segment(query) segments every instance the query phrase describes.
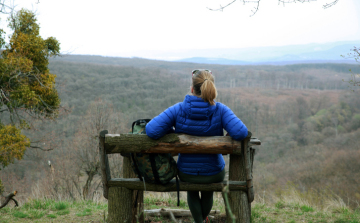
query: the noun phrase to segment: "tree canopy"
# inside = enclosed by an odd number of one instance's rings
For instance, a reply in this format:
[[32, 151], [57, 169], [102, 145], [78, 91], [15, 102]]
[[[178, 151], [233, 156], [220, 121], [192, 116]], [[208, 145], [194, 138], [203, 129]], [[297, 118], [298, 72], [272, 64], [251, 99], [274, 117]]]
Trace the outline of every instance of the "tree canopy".
[[39, 34], [40, 27], [37, 21], [36, 15], [30, 10], [22, 9], [15, 13], [11, 14], [8, 20], [9, 26], [13, 32], [10, 37], [9, 43], [5, 43], [4, 31], [0, 28], [0, 42], [2, 50], [0, 60], [0, 168], [6, 166], [10, 163], [14, 162], [14, 159], [21, 159], [26, 149], [31, 144], [30, 139], [23, 134], [21, 130], [30, 128], [28, 120], [33, 118], [48, 119], [53, 119], [57, 117], [60, 104], [60, 100], [55, 85], [55, 81], [56, 75], [50, 73], [48, 68], [49, 58], [60, 54], [60, 43], [53, 37], [43, 39]]

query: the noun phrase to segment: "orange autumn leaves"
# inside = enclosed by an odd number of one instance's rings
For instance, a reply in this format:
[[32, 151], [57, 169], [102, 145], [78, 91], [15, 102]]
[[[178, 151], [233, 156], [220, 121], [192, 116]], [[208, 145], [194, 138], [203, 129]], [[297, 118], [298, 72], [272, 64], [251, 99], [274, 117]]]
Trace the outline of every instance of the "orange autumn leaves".
[[21, 130], [12, 125], [7, 125], [0, 128], [0, 162], [3, 166], [7, 166], [9, 163], [13, 163], [15, 158], [16, 159], [20, 160], [22, 157], [26, 149], [26, 147], [30, 146], [30, 142], [28, 138], [25, 136], [21, 134]]

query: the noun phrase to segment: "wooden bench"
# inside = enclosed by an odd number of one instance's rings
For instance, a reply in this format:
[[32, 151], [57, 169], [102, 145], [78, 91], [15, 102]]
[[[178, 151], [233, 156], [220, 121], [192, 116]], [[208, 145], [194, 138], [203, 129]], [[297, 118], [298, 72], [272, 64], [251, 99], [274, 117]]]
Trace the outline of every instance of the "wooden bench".
[[[104, 197], [108, 199], [108, 222], [124, 222], [129, 223], [144, 222], [143, 209], [143, 190], [149, 191], [164, 192], [176, 191], [176, 185], [174, 179], [167, 185], [159, 185], [142, 182], [137, 178], [131, 167], [131, 162], [129, 158], [124, 156], [123, 163], [123, 178], [111, 178], [108, 158], [108, 154], [120, 153], [123, 155], [130, 152], [134, 153], [138, 152], [147, 153], [196, 153], [219, 154], [230, 154], [229, 175], [229, 182], [225, 181], [221, 183], [205, 184], [195, 184], [184, 182], [180, 182], [180, 191], [221, 191], [225, 185], [229, 185], [230, 191], [228, 195], [230, 207], [233, 213], [236, 217], [236, 222], [250, 222], [251, 210], [251, 203], [254, 199], [254, 193], [252, 185], [252, 169], [255, 149], [251, 146], [262, 144], [258, 139], [248, 137], [241, 142], [233, 140], [230, 136], [199, 137], [181, 134], [169, 134], [157, 140], [150, 139], [147, 135], [127, 134], [108, 134], [107, 130], [100, 132], [99, 143], [100, 160]], [[227, 222], [231, 222], [228, 212], [227, 214]]]

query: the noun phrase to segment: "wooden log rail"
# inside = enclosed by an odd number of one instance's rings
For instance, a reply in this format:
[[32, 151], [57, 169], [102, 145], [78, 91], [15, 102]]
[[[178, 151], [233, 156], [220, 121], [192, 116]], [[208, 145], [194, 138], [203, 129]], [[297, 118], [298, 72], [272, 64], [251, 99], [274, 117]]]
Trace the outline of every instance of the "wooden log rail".
[[[130, 159], [124, 155], [123, 165], [123, 178], [111, 178], [108, 158], [108, 154], [120, 153], [123, 155], [130, 153], [175, 153], [220, 154], [230, 154], [229, 177], [228, 181], [210, 184], [195, 184], [184, 182], [180, 182], [180, 191], [222, 191], [224, 185], [229, 185], [230, 194], [228, 195], [231, 210], [236, 215], [236, 222], [243, 222], [250, 223], [251, 209], [251, 203], [254, 198], [254, 192], [252, 186], [252, 171], [254, 154], [255, 150], [251, 147], [262, 144], [259, 139], [252, 137], [248, 137], [242, 142], [233, 140], [230, 136], [199, 137], [182, 134], [169, 134], [157, 140], [153, 140], [146, 135], [132, 134], [108, 134], [107, 130], [100, 132], [99, 143], [100, 161], [104, 193], [104, 197], [108, 199], [108, 222], [124, 222], [129, 223], [144, 222], [143, 209], [143, 190], [161, 192], [176, 191], [175, 179], [166, 185], [161, 185], [146, 183], [139, 180], [132, 171]], [[229, 213], [227, 213], [227, 221], [230, 222]]]
[[[153, 140], [144, 134], [106, 134], [105, 141], [105, 150], [107, 154], [118, 153], [136, 153], [140, 152], [145, 153], [179, 153], [226, 154], [234, 154], [241, 155], [241, 142], [234, 140], [229, 136], [223, 136], [201, 137], [193, 136], [182, 134], [176, 134], [169, 134], [157, 140]], [[250, 145], [259, 145], [262, 143], [256, 138], [250, 138]]]

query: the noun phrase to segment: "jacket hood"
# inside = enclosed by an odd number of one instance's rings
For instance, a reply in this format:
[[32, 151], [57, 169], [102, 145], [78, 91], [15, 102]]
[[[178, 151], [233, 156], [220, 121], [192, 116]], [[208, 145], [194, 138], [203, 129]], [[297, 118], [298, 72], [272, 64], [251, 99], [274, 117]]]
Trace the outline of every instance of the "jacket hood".
[[193, 95], [186, 95], [184, 100], [183, 103], [183, 109], [186, 114], [188, 118], [196, 120], [205, 120], [210, 118], [216, 110], [216, 105], [210, 105], [210, 103], [206, 102], [201, 98]]

